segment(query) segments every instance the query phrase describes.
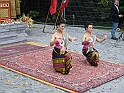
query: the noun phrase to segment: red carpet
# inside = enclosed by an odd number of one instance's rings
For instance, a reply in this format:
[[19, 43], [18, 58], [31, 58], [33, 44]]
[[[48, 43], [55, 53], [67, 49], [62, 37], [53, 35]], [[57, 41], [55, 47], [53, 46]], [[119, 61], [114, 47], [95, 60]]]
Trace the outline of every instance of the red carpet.
[[99, 65], [99, 66], [95, 68], [86, 64], [84, 56], [81, 55], [74, 52], [71, 52], [73, 59], [72, 65], [73, 67], [69, 74], [70, 75], [63, 75], [54, 71], [52, 63], [51, 54], [52, 56], [52, 47], [43, 47], [27, 44], [22, 44], [24, 45], [19, 45], [11, 47], [3, 48], [0, 49], [0, 62], [1, 66], [8, 68], [16, 72], [20, 72], [24, 75], [28, 75], [30, 77], [37, 79], [42, 82], [45, 83], [45, 82], [50, 85], [63, 89], [70, 92], [74, 92], [83, 93], [83, 92], [88, 90], [91, 88], [97, 87], [97, 86], [105, 83], [109, 81], [117, 78], [123, 75], [124, 75], [124, 65], [117, 64], [103, 61], [104, 60], [100, 60]]

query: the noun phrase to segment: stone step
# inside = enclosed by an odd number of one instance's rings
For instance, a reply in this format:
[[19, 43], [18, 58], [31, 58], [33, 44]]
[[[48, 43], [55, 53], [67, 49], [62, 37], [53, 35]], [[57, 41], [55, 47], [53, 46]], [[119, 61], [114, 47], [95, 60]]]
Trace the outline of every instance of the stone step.
[[12, 37], [1, 38], [0, 40], [1, 42], [9, 40], [13, 40], [19, 38], [16, 36], [10, 36]]
[[15, 43], [25, 41], [25, 37], [21, 38], [18, 38], [13, 40], [9, 40], [0, 42], [0, 45], [3, 45]]
[[21, 29], [15, 30], [16, 29], [9, 31], [11, 30], [0, 30], [0, 36], [3, 35], [7, 35], [17, 33], [15, 34], [25, 33], [27, 33], [25, 32], [30, 30], [28, 29], [25, 30], [24, 28], [19, 28]]
[[2, 35], [0, 36], [0, 40], [9, 38], [13, 37], [17, 37], [17, 34], [15, 33], [7, 35]]
[[0, 33], [9, 32], [11, 30], [3, 29], [1, 27], [0, 32]]
[[3, 31], [5, 32], [0, 32], [0, 37], [4, 35], [8, 35], [15, 34], [15, 32], [9, 31]]
[[0, 26], [0, 45], [8, 44], [13, 43], [20, 42], [21, 41], [25, 41], [26, 39], [27, 34], [26, 31], [27, 27], [27, 23], [22, 23], [20, 24], [14, 24], [4, 25]]

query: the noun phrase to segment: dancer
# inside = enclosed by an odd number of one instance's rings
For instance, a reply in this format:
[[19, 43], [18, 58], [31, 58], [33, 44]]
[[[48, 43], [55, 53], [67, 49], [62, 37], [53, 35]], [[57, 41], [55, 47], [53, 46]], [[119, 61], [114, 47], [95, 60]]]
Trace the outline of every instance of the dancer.
[[72, 67], [71, 63], [72, 59], [71, 55], [70, 54], [66, 49], [67, 49], [68, 41], [74, 42], [76, 40], [75, 36], [73, 39], [72, 37], [68, 35], [68, 33], [64, 31], [66, 22], [64, 21], [66, 20], [62, 19], [60, 20], [56, 23], [57, 29], [57, 30], [52, 36], [50, 42], [50, 46], [54, 46], [53, 53], [52, 51], [53, 66], [54, 67], [56, 72], [59, 72], [63, 74], [69, 74], [69, 72]]
[[93, 24], [91, 23], [89, 23], [85, 25], [85, 29], [86, 31], [82, 37], [82, 43], [83, 47], [82, 52], [83, 54], [86, 58], [88, 63], [93, 66], [97, 67], [98, 65], [99, 59], [99, 55], [98, 51], [94, 48], [95, 42], [95, 41], [100, 42], [102, 42], [107, 39], [107, 37], [105, 34], [102, 39], [97, 38], [96, 36], [92, 34]]

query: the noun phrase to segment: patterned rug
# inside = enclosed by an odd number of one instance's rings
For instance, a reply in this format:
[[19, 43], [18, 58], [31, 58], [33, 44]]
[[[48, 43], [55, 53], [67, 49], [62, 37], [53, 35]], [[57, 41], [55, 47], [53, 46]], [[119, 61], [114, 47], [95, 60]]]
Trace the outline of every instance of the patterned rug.
[[41, 46], [43, 47], [39, 46], [38, 46], [30, 44], [22, 44], [20, 45], [10, 46], [8, 47], [0, 48], [0, 58], [3, 57], [14, 55], [18, 55], [23, 54], [27, 52], [31, 52], [39, 50], [44, 50], [45, 47]]
[[20, 74], [22, 74], [29, 77], [39, 81], [43, 83], [50, 84], [48, 85], [54, 86], [69, 92], [78, 93], [82, 93], [90, 89], [98, 86], [112, 80], [124, 75], [124, 65], [117, 64], [100, 60], [98, 67], [93, 67], [88, 65], [85, 61], [85, 57], [80, 54], [73, 52], [70, 51], [73, 58], [72, 63], [72, 69], [68, 75], [63, 75], [59, 73], [55, 72], [54, 68], [53, 68], [51, 56], [52, 54], [52, 49], [54, 48], [47, 46], [45, 47], [37, 46], [29, 44], [23, 44], [21, 45], [13, 46], [0, 49], [0, 62], [1, 66], [9, 69]]

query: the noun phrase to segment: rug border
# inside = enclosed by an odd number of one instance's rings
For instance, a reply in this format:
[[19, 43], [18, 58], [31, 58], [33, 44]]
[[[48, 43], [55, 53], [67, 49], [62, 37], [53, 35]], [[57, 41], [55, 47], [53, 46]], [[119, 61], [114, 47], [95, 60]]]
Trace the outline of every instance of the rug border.
[[[30, 78], [36, 80], [40, 82], [60, 89], [64, 91], [71, 92], [71, 93], [79, 93], [76, 91], [65, 88], [55, 84], [53, 84], [48, 82], [37, 78], [35, 77], [30, 75], [31, 75], [25, 74], [24, 73], [11, 68], [4, 66], [4, 65], [0, 64], [1, 67], [5, 68], [5, 69], [7, 69], [19, 74]], [[38, 42], [26, 42], [22, 44], [30, 44], [30, 45], [42, 46], [42, 47], [45, 47], [49, 45], [42, 44]], [[115, 62], [111, 62], [112, 61], [102, 60], [101, 58], [100, 60], [104, 61], [104, 62], [107, 62], [112, 64], [118, 64], [124, 66], [124, 64], [120, 64]], [[82, 54], [78, 52], [74, 52], [83, 56], [85, 56]], [[120, 77], [124, 75], [121, 75], [115, 78], [115, 79]], [[97, 86], [93, 87], [92, 88], [94, 88], [100, 86], [100, 85], [97, 85]], [[101, 84], [104, 84], [109, 81], [107, 81]], [[73, 51], [69, 50], [70, 52], [73, 52]], [[88, 90], [89, 90], [89, 89], [85, 90], [85, 92]], [[114, 79], [110, 80], [111, 81], [114, 80]], [[12, 47], [13, 45], [11, 45]], [[8, 48], [9, 46], [7, 46]], [[20, 45], [20, 44], [17, 44]], [[16, 45], [15, 46], [16, 46]], [[91, 88], [90, 89], [91, 89]]]
[[0, 64], [0, 66], [4, 68], [19, 74], [30, 78], [45, 84], [58, 88], [63, 90], [66, 91], [73, 93], [78, 93], [78, 92], [71, 90], [68, 89], [54, 84], [47, 82], [48, 81], [41, 80], [33, 76], [26, 74], [23, 73], [14, 69], [10, 68]]

